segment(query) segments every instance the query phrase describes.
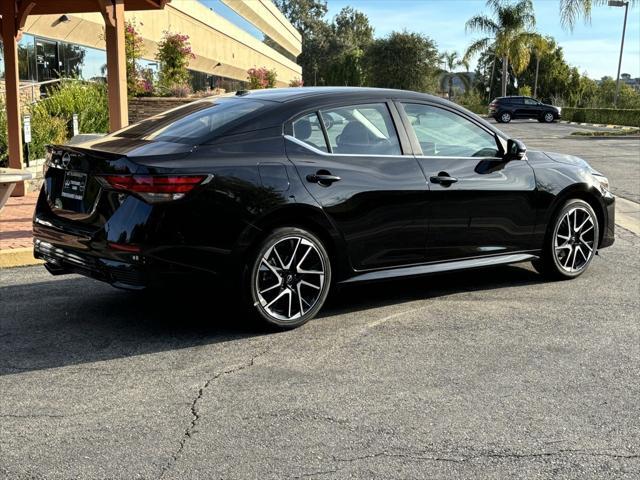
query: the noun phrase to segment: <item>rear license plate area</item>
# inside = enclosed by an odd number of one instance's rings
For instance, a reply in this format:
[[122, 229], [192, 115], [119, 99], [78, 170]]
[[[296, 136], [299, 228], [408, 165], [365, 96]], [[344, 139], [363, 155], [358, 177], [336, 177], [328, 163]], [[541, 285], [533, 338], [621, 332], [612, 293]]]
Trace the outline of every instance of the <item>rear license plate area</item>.
[[73, 171], [66, 171], [64, 177], [61, 195], [63, 197], [78, 200], [83, 200], [87, 182], [87, 174]]

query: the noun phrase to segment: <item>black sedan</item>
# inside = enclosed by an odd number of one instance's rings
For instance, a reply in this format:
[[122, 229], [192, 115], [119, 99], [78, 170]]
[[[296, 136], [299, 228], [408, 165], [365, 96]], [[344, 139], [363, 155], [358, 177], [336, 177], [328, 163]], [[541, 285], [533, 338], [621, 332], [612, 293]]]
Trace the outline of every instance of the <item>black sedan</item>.
[[555, 153], [527, 152], [522, 142], [508, 138], [481, 118], [447, 101], [424, 94], [393, 90], [354, 88], [299, 88], [241, 92], [235, 96], [197, 101], [105, 136], [78, 144], [49, 147], [45, 179], [34, 217], [35, 254], [52, 274], [79, 273], [128, 289], [137, 289], [197, 278], [199, 282], [214, 281], [214, 276], [241, 292], [248, 308], [269, 324], [288, 329], [303, 324], [319, 312], [332, 285], [531, 261], [539, 271], [556, 278], [575, 278], [586, 270], [597, 250], [614, 242], [614, 201], [607, 179], [579, 158]]
[[529, 97], [519, 96], [509, 96], [507, 97], [498, 97], [491, 102], [489, 106], [489, 115], [500, 123], [508, 123], [513, 119], [536, 119], [540, 122], [551, 123], [561, 118], [561, 108], [551, 105], [545, 104]]

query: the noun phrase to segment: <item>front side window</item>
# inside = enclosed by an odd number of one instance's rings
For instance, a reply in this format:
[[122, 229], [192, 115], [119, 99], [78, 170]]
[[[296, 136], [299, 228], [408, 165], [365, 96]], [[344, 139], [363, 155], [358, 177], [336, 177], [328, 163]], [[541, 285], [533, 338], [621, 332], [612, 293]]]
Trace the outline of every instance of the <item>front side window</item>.
[[402, 153], [398, 137], [390, 114], [387, 105], [383, 103], [347, 106], [321, 110], [321, 117], [327, 133], [332, 153], [339, 154], [388, 155], [401, 155]]
[[327, 146], [318, 115], [316, 112], [301, 117], [294, 121], [292, 125], [293, 132], [293, 136], [297, 139], [321, 151], [327, 152]]
[[531, 105], [535, 106], [539, 104], [538, 103], [536, 100], [530, 98], [526, 98], [525, 97], [524, 102], [527, 105]]
[[495, 136], [463, 117], [447, 110], [432, 106], [420, 104], [403, 104], [405, 112], [409, 118], [416, 136], [422, 149], [424, 156], [453, 157], [495, 157], [500, 156]]

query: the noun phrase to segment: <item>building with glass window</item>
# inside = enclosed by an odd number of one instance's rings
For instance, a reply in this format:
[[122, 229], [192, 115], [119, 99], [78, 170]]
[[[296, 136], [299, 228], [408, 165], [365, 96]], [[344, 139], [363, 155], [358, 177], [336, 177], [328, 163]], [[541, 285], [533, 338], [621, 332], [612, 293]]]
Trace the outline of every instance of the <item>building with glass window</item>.
[[[162, 10], [138, 11], [126, 12], [126, 19], [134, 22], [144, 40], [145, 52], [141, 64], [157, 70], [158, 66], [154, 59], [157, 46], [165, 31], [189, 35], [194, 57], [189, 64], [193, 90], [221, 88], [231, 92], [246, 87], [247, 70], [253, 67], [265, 67], [277, 71], [277, 86], [287, 86], [292, 80], [301, 78], [301, 68], [296, 62], [296, 58], [301, 52], [301, 36], [270, 0], [173, 0]], [[88, 80], [104, 78], [106, 74], [106, 58], [103, 29], [104, 21], [99, 13], [78, 13], [65, 15], [33, 15], [28, 17], [18, 48], [20, 80], [24, 82], [41, 82], [65, 76], [72, 76]], [[0, 77], [4, 75], [0, 61]]]

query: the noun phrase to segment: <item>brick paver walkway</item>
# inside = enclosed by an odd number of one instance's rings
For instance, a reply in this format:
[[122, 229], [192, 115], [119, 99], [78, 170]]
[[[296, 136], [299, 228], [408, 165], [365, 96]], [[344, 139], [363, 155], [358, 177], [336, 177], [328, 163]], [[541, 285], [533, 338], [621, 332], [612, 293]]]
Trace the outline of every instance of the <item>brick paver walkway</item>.
[[39, 192], [32, 192], [23, 197], [11, 197], [0, 213], [0, 250], [23, 248], [32, 246], [32, 218]]

